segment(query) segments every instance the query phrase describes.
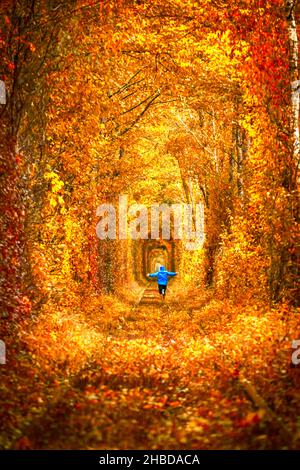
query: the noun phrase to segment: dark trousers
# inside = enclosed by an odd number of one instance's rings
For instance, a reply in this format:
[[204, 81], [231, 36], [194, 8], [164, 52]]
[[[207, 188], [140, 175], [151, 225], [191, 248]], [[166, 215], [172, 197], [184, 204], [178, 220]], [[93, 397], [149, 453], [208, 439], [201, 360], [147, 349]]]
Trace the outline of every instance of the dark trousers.
[[158, 285], [159, 294], [161, 294], [165, 295], [167, 289], [167, 285], [163, 285], [159, 284]]

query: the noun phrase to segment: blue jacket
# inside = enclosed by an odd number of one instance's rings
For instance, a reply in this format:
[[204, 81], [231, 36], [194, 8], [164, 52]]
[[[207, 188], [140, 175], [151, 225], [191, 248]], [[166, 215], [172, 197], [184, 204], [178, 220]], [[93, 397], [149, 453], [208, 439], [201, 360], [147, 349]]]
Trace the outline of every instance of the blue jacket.
[[167, 285], [168, 283], [168, 276], [172, 276], [171, 277], [178, 275], [177, 274], [176, 272], [172, 272], [166, 271], [164, 266], [160, 266], [160, 271], [147, 275], [150, 277], [157, 277], [157, 281], [159, 285]]

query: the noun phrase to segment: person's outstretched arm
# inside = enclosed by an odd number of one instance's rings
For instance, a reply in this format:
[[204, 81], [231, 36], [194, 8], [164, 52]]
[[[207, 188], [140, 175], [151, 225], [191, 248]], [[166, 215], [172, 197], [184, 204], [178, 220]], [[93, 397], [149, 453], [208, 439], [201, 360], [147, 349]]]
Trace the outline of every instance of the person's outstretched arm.
[[174, 277], [175, 276], [179, 273], [175, 272], [171, 272], [167, 271], [168, 276]]
[[148, 272], [147, 277], [157, 277], [158, 276], [158, 272], [154, 272], [156, 273], [149, 273]]

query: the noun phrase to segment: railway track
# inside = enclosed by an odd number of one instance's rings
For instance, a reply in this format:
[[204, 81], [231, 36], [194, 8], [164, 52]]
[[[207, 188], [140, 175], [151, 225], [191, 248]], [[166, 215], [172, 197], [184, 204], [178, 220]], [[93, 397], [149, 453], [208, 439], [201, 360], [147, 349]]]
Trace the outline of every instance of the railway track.
[[151, 287], [147, 288], [145, 288], [140, 299], [139, 300], [138, 305], [161, 304], [162, 302], [162, 300], [160, 295], [158, 292], [157, 288]]
[[[282, 437], [283, 441], [290, 444], [294, 438], [283, 422], [279, 416], [270, 408], [268, 404], [264, 399], [257, 391], [254, 385], [242, 374], [237, 378], [237, 384], [240, 389], [244, 392], [255, 409], [263, 409], [266, 414], [266, 419], [274, 425], [278, 432]], [[156, 306], [162, 306], [164, 303], [156, 287], [149, 287], [145, 288], [135, 306], [136, 309], [140, 306], [145, 306], [149, 305]]]
[[[146, 287], [140, 296], [136, 304], [136, 307], [141, 305], [163, 305], [165, 301], [163, 300], [161, 295], [159, 293], [156, 284], [154, 288], [154, 286]], [[167, 296], [166, 294], [166, 299], [168, 299], [172, 293], [172, 289], [168, 284]]]

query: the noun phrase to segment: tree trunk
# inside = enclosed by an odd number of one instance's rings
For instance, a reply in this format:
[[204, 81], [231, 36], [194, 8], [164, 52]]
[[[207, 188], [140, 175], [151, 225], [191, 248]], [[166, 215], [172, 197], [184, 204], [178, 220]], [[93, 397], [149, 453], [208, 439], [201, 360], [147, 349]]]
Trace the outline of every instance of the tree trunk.
[[291, 123], [291, 130], [293, 142], [293, 160], [296, 167], [296, 175], [295, 182], [297, 182], [297, 173], [299, 165], [300, 144], [299, 139], [299, 100], [300, 86], [298, 66], [299, 56], [298, 50], [299, 44], [298, 45], [297, 27], [295, 15], [295, 8], [298, 0], [285, 0], [287, 18], [290, 54], [290, 74], [291, 96], [291, 106], [292, 110]]

